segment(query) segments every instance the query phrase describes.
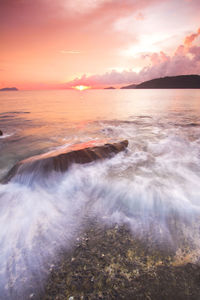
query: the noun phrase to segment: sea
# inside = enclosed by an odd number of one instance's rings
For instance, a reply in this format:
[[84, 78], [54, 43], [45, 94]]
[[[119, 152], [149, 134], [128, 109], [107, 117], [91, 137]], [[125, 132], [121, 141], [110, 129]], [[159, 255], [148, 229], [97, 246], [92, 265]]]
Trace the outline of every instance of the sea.
[[[71, 90], [0, 92], [0, 129], [4, 133], [0, 138], [0, 294], [0, 299], [33, 299], [37, 289], [48, 275], [51, 264], [59, 254], [60, 250], [72, 247], [75, 239], [85, 224], [94, 218], [99, 222], [109, 226], [125, 224], [130, 227], [133, 237], [142, 238], [150, 233], [152, 238], [159, 245], [169, 245], [177, 251], [177, 255], [183, 255], [182, 243], [189, 245], [189, 258], [194, 263], [199, 263], [200, 259], [200, 90], [175, 90], [123, 90], [87, 90], [83, 91]], [[17, 162], [33, 156], [56, 151], [69, 151], [73, 147], [87, 147], [118, 142], [127, 139], [129, 143], [127, 149], [111, 158], [82, 165], [74, 164], [64, 173], [53, 171], [47, 177], [38, 170], [27, 171], [19, 180], [17, 173], [7, 185], [2, 182], [7, 173]]]

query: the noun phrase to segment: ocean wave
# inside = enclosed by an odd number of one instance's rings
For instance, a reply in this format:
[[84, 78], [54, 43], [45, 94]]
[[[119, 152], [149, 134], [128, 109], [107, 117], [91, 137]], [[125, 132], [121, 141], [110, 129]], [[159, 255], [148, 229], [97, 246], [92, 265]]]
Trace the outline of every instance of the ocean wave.
[[[75, 146], [79, 147], [78, 143], [83, 142], [90, 146], [102, 141], [114, 141], [118, 139], [129, 139], [129, 144], [127, 153], [119, 153], [115, 157], [99, 162], [93, 162], [84, 166], [75, 164], [70, 167], [67, 172], [61, 173], [53, 171], [46, 176], [41, 171], [40, 166], [34, 169], [30, 168], [23, 174], [17, 174], [8, 185], [0, 185], [0, 224], [1, 228], [0, 237], [1, 256], [0, 261], [0, 287], [2, 299], [21, 300], [26, 295], [34, 293], [36, 289], [42, 287], [43, 281], [47, 275], [51, 264], [56, 260], [61, 249], [69, 249], [82, 229], [83, 221], [93, 219], [111, 226], [115, 224], [128, 224], [134, 236], [141, 239], [153, 239], [156, 244], [166, 244], [177, 252], [181, 253], [183, 245], [187, 244], [188, 250], [200, 250], [200, 230], [199, 226], [200, 214], [200, 147], [199, 128], [197, 120], [191, 117], [186, 120], [177, 113], [165, 118], [153, 117], [146, 115], [134, 116], [129, 119], [95, 121], [85, 126], [83, 131], [74, 132], [74, 135], [65, 136], [65, 145], [50, 147], [50, 151], [56, 150], [61, 151], [69, 147]], [[199, 261], [198, 255], [194, 258]], [[36, 137], [37, 143], [40, 138]]]
[[0, 135], [0, 139], [4, 139], [12, 136], [16, 133], [11, 133], [7, 134], [9, 133], [4, 133], [1, 137]]
[[52, 172], [46, 177], [41, 173], [39, 168], [20, 176], [20, 182], [17, 176], [7, 185], [0, 185], [0, 199], [1, 203], [0, 218], [0, 225], [2, 229], [0, 235], [1, 258], [0, 263], [0, 289], [2, 293], [2, 299], [21, 299], [24, 293], [32, 293], [41, 285], [47, 274], [51, 263], [56, 259], [61, 248], [67, 249], [72, 246], [76, 237], [82, 228], [83, 220], [95, 218], [108, 225], [128, 223], [135, 237], [148, 240], [149, 234], [158, 244], [166, 243], [177, 252], [187, 242], [190, 249], [199, 249], [200, 233], [199, 229], [200, 209], [200, 190], [199, 185], [200, 169], [199, 142], [189, 140], [184, 136], [162, 135], [162, 139], [145, 140], [145, 145], [141, 146], [138, 141], [131, 140], [128, 152], [118, 154], [110, 159], [85, 165], [74, 164], [66, 173]]

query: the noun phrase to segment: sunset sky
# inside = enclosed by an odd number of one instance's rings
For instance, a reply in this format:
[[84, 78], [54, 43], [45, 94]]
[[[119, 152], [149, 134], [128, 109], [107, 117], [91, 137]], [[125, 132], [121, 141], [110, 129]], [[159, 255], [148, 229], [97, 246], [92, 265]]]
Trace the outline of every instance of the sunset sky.
[[64, 88], [80, 85], [88, 85], [93, 87], [116, 86], [139, 82], [161, 76], [185, 74], [200, 74], [200, 0], [55, 0], [0, 0], [0, 87], [15, 86], [21, 89]]

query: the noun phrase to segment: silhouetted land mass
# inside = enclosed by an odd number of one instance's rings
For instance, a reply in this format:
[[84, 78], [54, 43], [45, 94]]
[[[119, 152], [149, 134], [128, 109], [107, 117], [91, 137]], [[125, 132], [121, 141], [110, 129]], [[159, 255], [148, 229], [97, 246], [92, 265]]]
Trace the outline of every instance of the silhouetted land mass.
[[200, 89], [200, 76], [198, 75], [181, 75], [179, 76], [175, 76], [159, 78], [154, 79], [147, 81], [144, 82], [135, 86], [135, 84], [123, 87], [129, 89], [133, 88], [140, 89]]
[[111, 86], [109, 87], [103, 88], [106, 89], [115, 89], [115, 88]]
[[8, 87], [0, 89], [0, 91], [17, 91], [19, 90], [15, 87]]
[[122, 89], [134, 89], [138, 86], [136, 84], [133, 84], [119, 88]]

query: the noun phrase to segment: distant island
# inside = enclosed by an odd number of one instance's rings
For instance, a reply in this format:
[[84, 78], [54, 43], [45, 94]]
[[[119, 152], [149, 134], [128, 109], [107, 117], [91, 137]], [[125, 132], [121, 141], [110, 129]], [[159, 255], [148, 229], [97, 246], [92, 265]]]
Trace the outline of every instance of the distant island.
[[143, 82], [140, 84], [136, 85], [134, 84], [123, 87], [121, 88], [126, 89], [175, 89], [200, 89], [200, 76], [198, 75], [181, 75], [179, 76], [174, 76], [168, 77], [158, 78]]
[[15, 87], [8, 87], [4, 88], [1, 88], [0, 91], [17, 91], [19, 90]]
[[106, 87], [103, 89], [115, 89], [115, 88], [111, 86], [110, 87]]

